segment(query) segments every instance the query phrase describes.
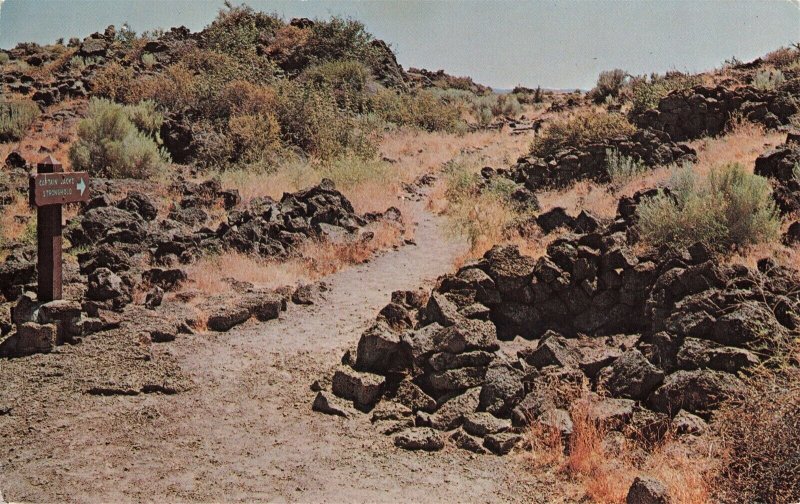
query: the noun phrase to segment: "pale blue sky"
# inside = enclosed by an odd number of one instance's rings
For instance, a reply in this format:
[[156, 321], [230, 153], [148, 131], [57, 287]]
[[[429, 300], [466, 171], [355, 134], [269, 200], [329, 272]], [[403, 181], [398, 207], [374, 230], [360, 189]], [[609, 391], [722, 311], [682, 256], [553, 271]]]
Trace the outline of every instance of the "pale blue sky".
[[[800, 40], [800, 2], [779, 0], [705, 0], [615, 1], [450, 0], [252, 0], [247, 3], [257, 9], [293, 17], [349, 16], [363, 21], [372, 33], [392, 44], [402, 65], [446, 70], [451, 74], [472, 76], [476, 81], [505, 89], [518, 84], [556, 88], [590, 88], [601, 70], [619, 67], [633, 73], [662, 72], [669, 70], [700, 71], [713, 68], [732, 55], [747, 61], [780, 46]], [[21, 41], [52, 42], [58, 37], [85, 36], [110, 24], [129, 23], [136, 31], [182, 24], [196, 31], [212, 21], [223, 0], [4, 0], [0, 0], [0, 47], [8, 48]]]

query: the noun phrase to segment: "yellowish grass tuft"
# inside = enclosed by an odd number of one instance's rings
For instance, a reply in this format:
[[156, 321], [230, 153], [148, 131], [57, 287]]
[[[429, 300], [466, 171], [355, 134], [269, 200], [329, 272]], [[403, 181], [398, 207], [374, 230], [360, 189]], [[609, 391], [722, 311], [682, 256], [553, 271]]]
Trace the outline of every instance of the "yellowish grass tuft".
[[312, 281], [337, 271], [346, 265], [361, 263], [373, 256], [376, 252], [399, 244], [401, 237], [400, 228], [387, 223], [378, 223], [367, 227], [375, 236], [369, 241], [356, 241], [340, 244], [312, 240], [303, 246], [298, 257], [281, 262], [256, 256], [232, 252], [202, 258], [187, 268], [189, 281], [185, 289], [209, 295], [233, 292], [233, 288], [229, 279], [242, 282], [249, 282], [259, 288], [272, 288]]
[[703, 443], [684, 443], [668, 435], [659, 445], [646, 452], [630, 440], [618, 438], [618, 442], [609, 443], [608, 430], [593, 420], [592, 410], [595, 406], [592, 399], [584, 397], [574, 402], [570, 412], [573, 423], [573, 432], [567, 441], [567, 451], [564, 442], [556, 431], [533, 422], [527, 435], [530, 446], [529, 461], [537, 471], [549, 468], [555, 469], [567, 489], [569, 483], [577, 483], [579, 489], [575, 499], [588, 498], [591, 502], [604, 503], [624, 503], [631, 484], [636, 477], [644, 475], [656, 478], [665, 484], [673, 502], [680, 504], [699, 504], [709, 502], [713, 488], [711, 483], [715, 473], [719, 468], [716, 449]]

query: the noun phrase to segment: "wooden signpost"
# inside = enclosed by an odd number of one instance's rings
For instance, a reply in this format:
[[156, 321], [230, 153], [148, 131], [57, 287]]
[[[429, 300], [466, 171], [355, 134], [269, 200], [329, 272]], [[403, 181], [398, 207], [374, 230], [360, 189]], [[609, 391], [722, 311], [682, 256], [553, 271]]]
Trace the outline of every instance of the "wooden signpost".
[[84, 172], [63, 172], [63, 166], [50, 155], [37, 164], [37, 173], [30, 176], [29, 193], [30, 205], [37, 207], [37, 260], [38, 282], [38, 301], [45, 302], [61, 299], [62, 295], [62, 204], [85, 201], [89, 200], [89, 174]]

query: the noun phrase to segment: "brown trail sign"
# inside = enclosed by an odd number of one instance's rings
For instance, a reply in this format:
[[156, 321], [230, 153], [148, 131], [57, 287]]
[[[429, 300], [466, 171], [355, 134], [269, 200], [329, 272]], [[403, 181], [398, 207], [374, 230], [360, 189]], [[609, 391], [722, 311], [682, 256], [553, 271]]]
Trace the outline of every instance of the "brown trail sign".
[[31, 183], [33, 191], [33, 204], [38, 207], [49, 205], [70, 203], [90, 200], [88, 186], [89, 176], [87, 172], [40, 173], [42, 172], [31, 176]]
[[62, 204], [89, 200], [89, 175], [84, 172], [64, 172], [61, 164], [50, 156], [48, 156], [37, 164], [37, 174], [30, 175], [29, 196], [30, 204], [37, 207], [37, 261], [38, 283], [38, 301], [43, 302], [61, 299], [62, 293]]

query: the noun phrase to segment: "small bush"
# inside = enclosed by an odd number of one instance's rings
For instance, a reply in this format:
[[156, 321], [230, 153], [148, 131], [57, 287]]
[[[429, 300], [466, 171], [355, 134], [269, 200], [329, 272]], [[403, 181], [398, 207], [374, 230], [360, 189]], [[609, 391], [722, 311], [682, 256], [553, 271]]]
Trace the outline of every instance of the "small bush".
[[246, 114], [253, 115], [266, 115], [275, 113], [278, 99], [274, 88], [255, 84], [241, 80], [235, 80], [226, 84], [214, 100], [214, 106], [219, 116], [224, 117]]
[[8, 53], [0, 51], [0, 65], [6, 65], [10, 60]]
[[370, 100], [370, 107], [372, 111], [385, 121], [400, 126], [406, 125], [413, 126], [429, 131], [440, 131], [457, 132], [463, 124], [461, 117], [461, 109], [458, 99], [447, 98], [437, 91], [429, 90], [420, 90], [414, 93], [403, 94], [387, 89], [380, 89]]
[[147, 69], [151, 69], [156, 65], [157, 61], [154, 55], [150, 53], [144, 53], [141, 57], [142, 65]]
[[370, 70], [358, 61], [347, 60], [349, 61], [340, 61], [326, 62], [309, 68], [301, 74], [300, 80], [320, 90], [326, 90], [332, 93], [339, 108], [362, 114], [368, 107], [368, 97], [366, 93], [367, 85], [371, 77]]
[[228, 133], [233, 143], [234, 161], [241, 161], [247, 163], [253, 163], [261, 161], [267, 156], [280, 150], [280, 127], [274, 115], [238, 115], [230, 118], [228, 122]]
[[690, 167], [684, 167], [673, 175], [670, 194], [663, 193], [641, 202], [637, 211], [639, 219], [639, 228], [643, 239], [654, 246], [687, 245], [700, 241], [717, 250], [726, 250], [776, 240], [779, 234], [780, 222], [776, 206], [771, 196], [771, 187], [765, 178], [748, 173], [740, 164], [728, 164], [721, 168], [713, 170], [706, 179], [700, 180]]
[[702, 84], [702, 78], [699, 76], [690, 75], [677, 72], [670, 72], [666, 76], [652, 75], [649, 80], [646, 76], [634, 78], [631, 82], [632, 98], [632, 112], [639, 113], [655, 108], [661, 99], [673, 91], [687, 89]]
[[27, 100], [12, 100], [8, 101], [0, 101], [0, 142], [18, 141], [23, 138], [27, 129], [40, 114], [39, 107], [33, 101]]
[[795, 47], [783, 47], [769, 53], [763, 58], [764, 62], [777, 68], [785, 69], [800, 62], [800, 46], [795, 45]]
[[596, 104], [604, 103], [609, 97], [616, 98], [625, 84], [627, 74], [624, 70], [618, 69], [608, 71], [604, 71], [600, 73], [597, 82], [596, 87], [589, 92], [589, 96]]
[[486, 126], [496, 117], [515, 117], [521, 113], [522, 107], [516, 95], [512, 94], [491, 94], [483, 96], [477, 96], [472, 93], [462, 95], [463, 99], [469, 104], [482, 126]]
[[363, 124], [356, 118], [346, 113], [340, 112], [332, 95], [324, 91], [305, 87], [294, 82], [284, 82], [279, 89], [277, 109], [278, 120], [281, 126], [282, 136], [285, 141], [322, 160], [330, 160], [349, 153], [362, 157], [372, 157], [376, 152], [376, 147], [370, 131], [360, 128]]
[[757, 73], [754, 77], [752, 83], [753, 87], [760, 90], [769, 91], [774, 90], [786, 81], [783, 74], [780, 70], [764, 70]]
[[201, 36], [203, 46], [218, 52], [227, 54], [239, 60], [249, 60], [255, 53], [260, 38], [270, 38], [283, 23], [279, 18], [254, 10], [248, 6], [236, 6], [226, 3], [226, 8], [219, 11], [216, 19], [202, 31]]
[[606, 152], [606, 165], [609, 176], [611, 180], [612, 184], [622, 184], [647, 171], [648, 167], [642, 162], [632, 157], [622, 155], [617, 149], [608, 149]]
[[536, 137], [532, 144], [531, 153], [537, 156], [544, 157], [555, 154], [558, 150], [568, 147], [580, 147], [591, 143], [602, 142], [616, 137], [630, 135], [635, 131], [635, 127], [622, 115], [602, 112], [586, 111], [567, 119], [553, 122], [540, 136]]
[[[168, 157], [148, 134], [137, 129], [131, 120], [127, 108], [104, 99], [93, 98], [90, 102], [88, 116], [78, 125], [78, 139], [72, 146], [69, 153], [73, 168], [77, 170], [86, 170], [95, 175], [117, 178], [150, 178], [162, 169]], [[151, 105], [145, 105], [133, 115], [140, 117]], [[146, 119], [145, 124], [152, 124], [153, 118]]]
[[150, 100], [165, 108], [172, 110], [186, 110], [197, 106], [199, 102], [198, 97], [197, 82], [192, 71], [184, 63], [177, 63], [168, 67], [163, 71], [154, 76], [148, 76], [137, 79], [130, 83], [128, 90], [122, 97], [125, 103], [135, 103]]
[[145, 133], [159, 144], [161, 143], [160, 130], [164, 120], [163, 114], [157, 110], [155, 102], [150, 101], [143, 101], [135, 105], [126, 106], [124, 110], [130, 120], [137, 129]]
[[129, 93], [133, 83], [135, 82], [133, 69], [129, 67], [124, 67], [115, 61], [107, 65], [97, 73], [93, 83], [93, 95], [100, 97], [108, 98], [113, 101], [124, 102], [130, 102]]

